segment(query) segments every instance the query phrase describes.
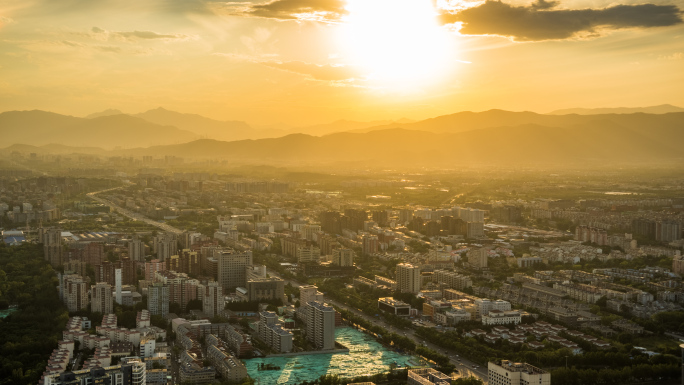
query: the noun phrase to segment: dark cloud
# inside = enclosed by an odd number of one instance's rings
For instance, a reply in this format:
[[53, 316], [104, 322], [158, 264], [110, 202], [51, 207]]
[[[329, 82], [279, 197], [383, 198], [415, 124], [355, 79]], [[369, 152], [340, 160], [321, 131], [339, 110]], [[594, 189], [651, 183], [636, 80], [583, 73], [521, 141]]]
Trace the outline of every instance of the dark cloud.
[[284, 19], [299, 19], [298, 15], [307, 14], [311, 15], [316, 14], [322, 19], [335, 20], [347, 13], [344, 7], [346, 1], [340, 0], [275, 0], [265, 4], [255, 5], [250, 7], [247, 13], [254, 16], [269, 18]]
[[320, 65], [298, 61], [284, 62], [267, 61], [265, 62], [260, 62], [262, 65], [303, 75], [317, 80], [330, 81], [343, 81], [352, 80], [359, 77], [359, 74], [351, 66], [343, 66]]
[[463, 23], [460, 33], [470, 35], [497, 35], [509, 37], [519, 41], [537, 41], [597, 35], [602, 29], [645, 28], [670, 26], [682, 23], [682, 12], [677, 6], [648, 4], [632, 5], [617, 5], [602, 9], [584, 9], [578, 10], [552, 9], [557, 5], [556, 1], [538, 0], [528, 6], [516, 6], [493, 0], [487, 0], [484, 4], [453, 14], [443, 14], [440, 19], [444, 24]]

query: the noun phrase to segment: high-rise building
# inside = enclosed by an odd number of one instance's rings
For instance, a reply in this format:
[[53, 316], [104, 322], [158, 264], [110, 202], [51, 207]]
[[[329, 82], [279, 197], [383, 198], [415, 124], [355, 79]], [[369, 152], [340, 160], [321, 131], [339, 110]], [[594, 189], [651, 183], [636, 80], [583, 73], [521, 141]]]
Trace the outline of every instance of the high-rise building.
[[379, 244], [378, 237], [374, 235], [367, 235], [363, 237], [362, 246], [362, 250], [364, 254], [368, 254], [368, 255], [372, 254], [377, 253], [379, 248]]
[[551, 374], [548, 372], [526, 363], [519, 363], [503, 360], [502, 361], [492, 362], [488, 362], [488, 379], [490, 385], [526, 385], [530, 384], [541, 385], [551, 385]]
[[247, 267], [253, 264], [252, 251], [240, 252], [233, 250], [224, 250], [215, 252], [215, 257], [218, 262], [218, 266], [217, 279], [221, 287], [227, 290], [237, 287], [246, 287], [246, 271]]
[[480, 249], [475, 249], [468, 251], [467, 256], [468, 262], [473, 268], [480, 269], [484, 269], [488, 267], [488, 255], [489, 253], [487, 249], [483, 248], [478, 248]]
[[157, 315], [166, 316], [169, 311], [169, 286], [159, 282], [156, 282], [148, 287], [148, 294], [147, 298], [148, 304], [148, 309], [151, 315]]
[[113, 313], [113, 309], [112, 286], [104, 282], [100, 282], [95, 285], [91, 287], [91, 312], [98, 312], [104, 314], [109, 314]]
[[42, 234], [42, 240], [44, 251], [44, 259], [54, 266], [61, 266], [64, 261], [63, 255], [62, 244], [61, 229], [48, 229], [41, 232]]
[[148, 262], [145, 262], [145, 280], [149, 281], [153, 281], [157, 271], [161, 271], [166, 270], [166, 263], [158, 259], [154, 259]]
[[145, 253], [145, 246], [142, 240], [135, 238], [128, 242], [128, 255], [131, 260], [138, 262], [144, 261]]
[[666, 220], [662, 221], [656, 222], [655, 237], [657, 241], [665, 242], [669, 242], [676, 241], [682, 239], [682, 232], [680, 223], [676, 221], [671, 221]]
[[307, 303], [306, 338], [314, 344], [318, 349], [325, 350], [335, 349], [335, 311], [333, 307], [321, 302], [316, 302], [312, 301]]
[[71, 275], [66, 275], [62, 277], [62, 299], [69, 312], [75, 312], [87, 308], [88, 304], [87, 285], [81, 276], [73, 274]]
[[207, 284], [204, 288], [204, 294], [202, 298], [203, 308], [203, 313], [209, 317], [213, 317], [219, 314], [224, 310], [225, 306], [225, 301], [222, 288], [218, 282], [212, 281]]
[[332, 264], [345, 267], [353, 266], [354, 252], [352, 249], [344, 248], [337, 248], [333, 249], [333, 253]]
[[388, 226], [389, 222], [389, 216], [387, 211], [385, 210], [381, 210], [377, 211], [372, 211], [372, 218], [380, 227], [384, 227]]
[[467, 230], [466, 237], [469, 238], [477, 238], [484, 237], [484, 223], [482, 222], [467, 222]]
[[421, 279], [420, 268], [416, 266], [406, 263], [401, 263], [396, 266], [396, 275], [397, 287], [399, 291], [403, 292], [414, 293], [418, 293], [421, 288]]
[[259, 314], [260, 321], [257, 325], [257, 333], [260, 339], [265, 343], [273, 350], [279, 353], [283, 353], [292, 351], [294, 337], [292, 332], [283, 328], [278, 322], [278, 317], [276, 313], [268, 311], [264, 311]]
[[178, 240], [175, 234], [166, 233], [158, 235], [153, 239], [153, 251], [157, 254], [157, 258], [161, 260], [161, 261], [165, 261], [173, 255], [178, 255]]
[[122, 304], [122, 269], [115, 269], [115, 295], [117, 304]]

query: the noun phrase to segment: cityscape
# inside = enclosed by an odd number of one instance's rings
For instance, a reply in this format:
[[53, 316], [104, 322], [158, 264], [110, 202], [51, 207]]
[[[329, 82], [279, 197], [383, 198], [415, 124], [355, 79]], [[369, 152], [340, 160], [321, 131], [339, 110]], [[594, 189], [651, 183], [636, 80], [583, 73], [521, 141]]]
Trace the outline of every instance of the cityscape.
[[684, 106], [684, 4], [680, 0], [642, 1], [519, 0], [120, 0], [0, 1], [0, 385], [684, 385]]

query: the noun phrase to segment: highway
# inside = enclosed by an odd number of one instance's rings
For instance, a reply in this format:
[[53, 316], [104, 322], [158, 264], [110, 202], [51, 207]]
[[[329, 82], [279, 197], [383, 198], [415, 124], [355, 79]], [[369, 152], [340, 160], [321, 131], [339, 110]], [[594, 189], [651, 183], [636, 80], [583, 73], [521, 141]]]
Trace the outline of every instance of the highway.
[[[400, 329], [387, 324], [383, 319], [370, 316], [362, 312], [358, 309], [353, 308], [327, 297], [326, 302], [347, 310], [352, 312], [356, 315], [365, 319], [370, 322], [378, 324], [389, 331], [393, 332], [397, 334], [402, 334], [412, 339], [418, 345], [422, 345], [440, 353], [448, 356], [457, 369], [463, 377], [475, 377], [487, 384], [488, 380], [487, 368], [468, 360], [451, 351], [445, 349], [426, 341], [424, 342], [420, 337], [415, 335], [414, 329]], [[294, 287], [300, 287], [299, 283], [295, 281], [283, 278], [276, 272], [269, 270], [268, 273], [272, 276], [279, 277], [285, 281], [285, 284], [289, 283]]]
[[146, 217], [143, 215], [121, 207], [106, 199], [96, 196], [99, 194], [119, 189], [123, 187], [117, 187], [89, 193], [86, 195], [92, 199], [108, 206], [114, 211], [119, 213], [136, 221], [140, 221], [170, 233], [181, 234], [183, 233], [183, 231], [167, 224], [158, 222]]

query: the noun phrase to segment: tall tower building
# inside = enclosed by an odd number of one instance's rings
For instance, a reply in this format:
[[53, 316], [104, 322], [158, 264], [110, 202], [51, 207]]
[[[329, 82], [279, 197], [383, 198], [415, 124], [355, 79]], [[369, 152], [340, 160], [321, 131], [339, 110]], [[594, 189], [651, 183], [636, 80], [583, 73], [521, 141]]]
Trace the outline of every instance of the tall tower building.
[[396, 275], [397, 287], [399, 291], [403, 292], [418, 293], [421, 288], [421, 279], [420, 268], [416, 266], [406, 263], [401, 263], [396, 266]]
[[218, 282], [212, 281], [207, 284], [204, 289], [204, 295], [202, 299], [203, 307], [203, 311], [206, 316], [213, 317], [219, 314], [225, 307], [225, 302], [222, 288]]
[[177, 235], [167, 233], [156, 236], [153, 241], [153, 251], [157, 254], [157, 258], [161, 260], [161, 261], [165, 261], [172, 256], [178, 254], [178, 244]]
[[325, 350], [334, 349], [335, 345], [335, 311], [333, 307], [321, 302], [308, 302], [306, 306], [308, 307], [307, 311], [306, 334], [307, 339], [313, 343], [318, 349]]
[[116, 301], [118, 304], [122, 304], [122, 269], [118, 268], [116, 269], [115, 270], [115, 291]]
[[78, 275], [67, 275], [63, 277], [63, 301], [69, 312], [75, 312], [87, 308], [88, 303], [87, 288], [86, 282]]
[[226, 250], [224, 251], [218, 251], [214, 254], [217, 260], [218, 268], [217, 276], [220, 286], [226, 289], [231, 289], [237, 287], [245, 287], [247, 282], [246, 278], [247, 274], [246, 273], [247, 267], [253, 264], [252, 251], [238, 252], [234, 250]]
[[379, 241], [377, 236], [373, 235], [367, 235], [363, 237], [362, 248], [362, 250], [364, 254], [373, 254], [378, 252], [379, 245]]
[[62, 241], [60, 229], [48, 229], [43, 232], [42, 242], [44, 247], [44, 258], [52, 265], [57, 267], [62, 265], [64, 261], [62, 246], [61, 241]]
[[128, 242], [128, 254], [130, 259], [137, 262], [144, 261], [145, 254], [144, 251], [145, 249], [143, 241], [136, 238]]
[[112, 290], [112, 286], [105, 282], [100, 282], [95, 285], [91, 287], [91, 312], [98, 312], [104, 314], [110, 314], [114, 311], [113, 307]]
[[148, 309], [151, 315], [159, 315], [164, 316], [168, 315], [169, 309], [169, 286], [162, 283], [154, 283], [148, 287]]

